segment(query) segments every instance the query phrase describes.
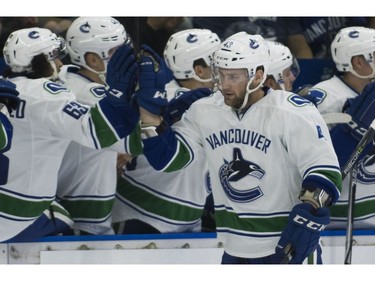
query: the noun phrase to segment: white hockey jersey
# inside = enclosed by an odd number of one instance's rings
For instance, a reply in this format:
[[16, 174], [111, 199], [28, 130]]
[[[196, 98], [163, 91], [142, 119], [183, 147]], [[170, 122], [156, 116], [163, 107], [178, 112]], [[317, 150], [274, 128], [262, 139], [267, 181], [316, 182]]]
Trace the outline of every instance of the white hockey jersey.
[[[196, 157], [191, 165], [185, 169], [169, 173], [163, 173], [155, 170], [148, 162], [144, 155], [139, 155], [134, 162], [125, 169], [119, 183], [117, 191], [116, 199], [113, 210], [113, 222], [119, 222], [131, 219], [137, 219], [147, 223], [163, 233], [192, 232], [201, 231], [201, 219], [206, 199], [211, 190], [209, 184], [207, 165], [201, 146], [196, 146], [194, 150]], [[169, 100], [191, 90], [181, 87], [174, 79], [166, 85], [167, 96]]]
[[[116, 163], [117, 159], [117, 152], [105, 149], [98, 150], [81, 145], [76, 142], [71, 142], [68, 147], [63, 159], [59, 173], [58, 186], [58, 195], [62, 205], [70, 212], [72, 218], [75, 222], [73, 228], [93, 234], [114, 234], [111, 224], [111, 213], [116, 189], [117, 179]], [[75, 93], [78, 102], [94, 107], [97, 102], [104, 97], [104, 92], [102, 91], [103, 85], [94, 82], [77, 72], [79, 68], [72, 66], [64, 66], [59, 74], [60, 82]]]
[[[171, 142], [166, 150], [162, 141], [144, 140], [145, 154], [153, 166], [165, 171], [172, 171], [187, 165], [186, 156], [190, 154], [189, 160], [197, 156], [193, 150], [188, 151], [189, 146], [198, 144], [202, 146], [209, 169], [215, 206], [215, 218], [218, 235], [224, 240], [224, 249], [228, 254], [239, 257], [250, 258], [264, 257], [274, 253], [282, 231], [286, 224], [288, 215], [293, 206], [300, 202], [298, 198], [303, 182], [308, 181], [313, 182], [317, 180], [325, 184], [337, 200], [341, 183], [341, 175], [337, 158], [333, 149], [328, 129], [323, 119], [313, 104], [292, 93], [270, 89], [266, 96], [253, 105], [245, 112], [241, 114], [226, 105], [220, 92], [195, 102], [179, 121], [173, 127], [179, 142], [171, 152]], [[165, 141], [171, 140], [167, 131], [163, 136]]]
[[[375, 165], [374, 156], [367, 156], [360, 164], [358, 168], [359, 170], [357, 178], [356, 196], [354, 212], [353, 225], [353, 229], [371, 229], [375, 228]], [[319, 91], [324, 94], [324, 98], [317, 105], [318, 109], [321, 113], [342, 112], [343, 107], [347, 99], [354, 98], [360, 94], [350, 87], [339, 78], [335, 76], [330, 79], [319, 83], [310, 90]], [[341, 195], [337, 203], [331, 207], [331, 222], [326, 229], [346, 229], [347, 225], [347, 215], [350, 181], [348, 175], [347, 177], [343, 182]]]
[[317, 107], [319, 111], [322, 115], [326, 113], [338, 112], [342, 112], [344, 104], [348, 98], [353, 98], [360, 94], [350, 87], [342, 80], [338, 76], [334, 76], [327, 80], [320, 82], [312, 87], [309, 91], [311, 94], [311, 92], [318, 97], [319, 97], [319, 101], [317, 103]]
[[[11, 238], [29, 226], [44, 210], [49, 208], [56, 195], [57, 177], [59, 168], [66, 149], [70, 142], [74, 141], [92, 148], [100, 148], [102, 143], [110, 143], [115, 137], [112, 125], [108, 123], [108, 118], [104, 117], [102, 111], [97, 108], [91, 110], [88, 106], [78, 103], [73, 93], [69, 90], [44, 78], [38, 79], [28, 79], [24, 77], [17, 77], [10, 80], [17, 85], [21, 102], [19, 108], [11, 114], [11, 121], [13, 125], [13, 137], [12, 148], [4, 154], [10, 159], [8, 181], [5, 185], [0, 186], [0, 242]], [[102, 139], [106, 136], [110, 138]]]

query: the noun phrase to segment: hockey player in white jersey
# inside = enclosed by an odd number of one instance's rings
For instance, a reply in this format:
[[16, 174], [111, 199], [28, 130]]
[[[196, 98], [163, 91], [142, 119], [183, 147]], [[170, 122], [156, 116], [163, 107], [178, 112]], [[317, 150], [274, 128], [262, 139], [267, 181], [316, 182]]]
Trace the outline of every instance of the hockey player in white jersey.
[[[331, 44], [332, 57], [335, 63], [338, 73], [330, 79], [316, 84], [307, 94], [315, 100], [318, 109], [322, 114], [334, 112], [340, 113], [345, 112], [353, 118], [348, 124], [338, 124], [330, 130], [333, 143], [341, 168], [345, 165], [349, 157], [375, 117], [373, 105], [375, 97], [374, 87], [370, 81], [375, 78], [375, 29], [355, 26], [344, 28], [338, 32]], [[361, 154], [363, 158], [359, 165], [356, 180], [356, 198], [353, 219], [353, 229], [375, 228], [375, 202], [374, 153], [368, 149]], [[348, 175], [343, 182], [342, 193], [336, 205], [331, 207], [331, 222], [326, 229], [345, 229], [347, 225], [348, 194], [350, 188], [350, 179]]]
[[375, 76], [375, 65], [374, 61], [375, 41], [375, 29], [357, 26], [342, 28], [336, 35], [331, 44], [331, 48], [332, 58], [336, 65], [337, 72], [332, 78], [318, 83], [311, 88], [307, 94], [309, 99], [314, 101], [317, 106], [320, 113], [322, 114], [334, 112], [342, 112], [347, 99], [356, 97], [362, 92], [364, 88]]
[[[312, 103], [290, 92], [276, 91], [262, 86], [267, 75], [270, 59], [268, 46], [261, 36], [240, 32], [226, 39], [214, 56], [214, 65], [219, 78], [220, 91], [207, 98], [196, 101], [186, 112], [180, 121], [170, 127], [157, 115], [148, 110], [150, 103], [162, 106], [162, 95], [155, 96], [155, 91], [162, 92], [164, 87], [157, 79], [159, 72], [155, 72], [154, 90], [149, 86], [153, 83], [141, 83], [137, 95], [141, 116], [140, 130], [145, 154], [151, 165], [161, 171], [168, 172], [188, 166], [195, 155], [192, 149], [193, 144], [202, 146], [208, 162], [215, 204], [215, 218], [218, 235], [224, 241], [224, 254], [221, 263], [301, 263], [314, 251], [318, 244], [320, 233], [330, 221], [328, 205], [335, 203], [340, 195], [341, 183], [341, 173], [326, 124], [320, 114]], [[146, 56], [140, 60], [140, 83], [143, 75], [150, 77], [152, 60]]]
[[73, 223], [68, 213], [56, 200], [58, 171], [66, 148], [73, 141], [98, 149], [108, 146], [123, 138], [132, 131], [139, 118], [139, 114], [129, 104], [128, 98], [133, 92], [135, 81], [135, 72], [138, 66], [132, 50], [129, 46], [124, 45], [116, 51], [108, 65], [107, 92], [106, 96], [91, 108], [78, 102], [70, 90], [49, 80], [56, 77], [58, 67], [61, 63], [57, 56], [62, 42], [56, 35], [44, 28], [29, 28], [13, 32], [8, 38], [3, 49], [4, 57], [9, 68], [3, 74], [16, 85], [21, 101], [17, 110], [9, 116], [13, 125], [13, 137], [12, 148], [4, 154], [10, 161], [8, 180], [0, 189], [0, 241], [31, 241], [47, 235], [55, 235], [68, 229]]
[[[105, 234], [113, 234], [111, 215], [117, 184], [117, 152], [109, 149], [97, 150], [87, 147], [76, 142], [71, 142], [64, 156], [59, 173], [58, 186], [60, 203], [68, 210], [75, 223], [73, 227], [76, 233]], [[129, 39], [124, 26], [112, 17], [80, 17], [74, 20], [67, 31], [67, 47], [71, 60], [76, 65], [67, 65], [62, 67], [59, 74], [60, 82], [75, 93], [78, 102], [94, 107], [97, 102], [105, 96], [105, 88], [106, 70], [108, 61], [115, 50]]]
[[[162, 174], [154, 169], [148, 162], [144, 155], [135, 156], [125, 167], [118, 186], [115, 204], [113, 210], [113, 221], [119, 223], [119, 233], [129, 234], [140, 233], [161, 233], [194, 232], [202, 231], [202, 216], [205, 210], [205, 201], [211, 192], [208, 175], [207, 163], [201, 148], [197, 146], [194, 152], [196, 156], [192, 164], [185, 169]], [[206, 29], [187, 29], [171, 35], [165, 47], [164, 56], [167, 65], [173, 73], [175, 79], [171, 80], [166, 86], [167, 96], [169, 103], [169, 115], [165, 117], [172, 123], [178, 120], [191, 103], [200, 98], [210, 95], [214, 85], [212, 80], [211, 67], [214, 52], [219, 48], [220, 40], [216, 34]], [[210, 221], [211, 217], [207, 214], [205, 218], [208, 223], [203, 225], [205, 231], [211, 230], [215, 222]]]
[[292, 54], [288, 47], [279, 42], [266, 40], [269, 47], [271, 60], [270, 61], [269, 72], [265, 81], [264, 85], [269, 87], [275, 90], [283, 90], [287, 91], [292, 92], [293, 88], [293, 84], [297, 78], [300, 72], [300, 70], [298, 62]]

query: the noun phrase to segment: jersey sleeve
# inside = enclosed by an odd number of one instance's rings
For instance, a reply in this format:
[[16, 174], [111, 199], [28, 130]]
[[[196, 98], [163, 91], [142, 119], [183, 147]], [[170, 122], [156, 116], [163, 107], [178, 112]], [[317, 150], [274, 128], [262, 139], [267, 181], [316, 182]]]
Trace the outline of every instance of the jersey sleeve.
[[126, 105], [117, 105], [112, 103], [105, 97], [101, 100], [92, 108], [77, 101], [73, 93], [64, 87], [48, 81], [44, 86], [45, 89], [53, 89], [54, 96], [40, 102], [34, 102], [33, 106], [33, 110], [29, 110], [29, 114], [34, 115], [34, 120], [41, 120], [41, 123], [50, 130], [52, 134], [68, 139], [73, 140], [79, 143], [90, 147], [99, 148], [107, 147], [122, 139], [132, 131], [137, 123], [139, 118], [139, 113], [133, 107]]
[[293, 160], [292, 160], [299, 168], [303, 179], [302, 188], [321, 188], [330, 194], [334, 202], [336, 202], [340, 194], [342, 182], [341, 174], [338, 160], [333, 147], [328, 128], [319, 112], [315, 107], [311, 106], [299, 114], [295, 114], [291, 113], [286, 115], [287, 120], [285, 128], [285, 138], [286, 148]]
[[12, 137], [12, 126], [10, 122], [6, 116], [2, 113], [0, 111], [0, 153], [2, 153], [10, 149]]

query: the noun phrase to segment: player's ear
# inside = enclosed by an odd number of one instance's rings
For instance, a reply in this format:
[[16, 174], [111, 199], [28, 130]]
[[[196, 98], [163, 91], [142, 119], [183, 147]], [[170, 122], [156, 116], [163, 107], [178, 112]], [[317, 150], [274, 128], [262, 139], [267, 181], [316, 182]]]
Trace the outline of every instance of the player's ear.
[[91, 52], [89, 52], [85, 54], [85, 58], [86, 64], [90, 67], [95, 70], [98, 70], [98, 68], [100, 65], [101, 61], [100, 57], [96, 54]]

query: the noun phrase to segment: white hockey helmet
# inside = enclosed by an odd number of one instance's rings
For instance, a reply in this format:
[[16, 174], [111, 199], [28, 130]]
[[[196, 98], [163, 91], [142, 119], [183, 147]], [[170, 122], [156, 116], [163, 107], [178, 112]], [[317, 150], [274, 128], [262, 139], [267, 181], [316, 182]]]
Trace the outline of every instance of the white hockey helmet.
[[[239, 109], [243, 108], [246, 106], [249, 94], [255, 91], [261, 87], [266, 79], [269, 71], [270, 57], [269, 46], [261, 35], [251, 35], [243, 31], [235, 34], [227, 38], [220, 46], [219, 50], [214, 53], [214, 67], [216, 74], [218, 68], [231, 69], [246, 69], [249, 77], [249, 81], [247, 85], [247, 91], [242, 105]], [[263, 67], [263, 73], [264, 71], [263, 79], [259, 85], [253, 89], [249, 89], [253, 80], [258, 67]]]
[[186, 79], [193, 78], [204, 83], [212, 80], [210, 79], [200, 79], [195, 73], [193, 65], [195, 60], [203, 59], [209, 67], [212, 65], [213, 57], [213, 53], [219, 48], [220, 42], [218, 35], [207, 29], [186, 29], [171, 35], [164, 49], [164, 56], [167, 66], [172, 70], [173, 74], [176, 79]]
[[51, 61], [59, 56], [59, 52], [63, 51], [65, 47], [65, 41], [60, 37], [58, 37], [48, 29], [42, 28], [24, 28], [26, 29], [17, 30], [10, 34], [3, 48], [3, 53], [6, 64], [10, 66], [13, 72], [27, 72], [31, 71], [31, 62], [34, 56], [41, 54], [46, 55], [47, 59]]
[[299, 75], [300, 69], [297, 61], [295, 57], [291, 53], [290, 49], [286, 46], [279, 42], [266, 40], [269, 47], [271, 60], [270, 62], [269, 71], [268, 75], [272, 75], [276, 81], [284, 91], [285, 90], [284, 79], [285, 79], [284, 74], [285, 70], [289, 68], [295, 78]]
[[[361, 78], [373, 78], [375, 74], [374, 62], [375, 42], [375, 29], [358, 26], [354, 26], [352, 27], [347, 27], [340, 30], [336, 35], [331, 44], [331, 51], [332, 57], [336, 65], [338, 71], [346, 72], [350, 72], [357, 76]], [[363, 55], [366, 60], [371, 66], [373, 70], [372, 74], [368, 76], [361, 76], [356, 73], [353, 69], [351, 61], [352, 57], [358, 55]]]
[[71, 60], [75, 64], [85, 67], [87, 67], [84, 55], [89, 52], [98, 54], [101, 59], [108, 61], [111, 54], [109, 54], [110, 50], [125, 43], [127, 39], [126, 31], [123, 25], [117, 20], [111, 17], [79, 17], [73, 21], [68, 30], [66, 35], [67, 47]]

